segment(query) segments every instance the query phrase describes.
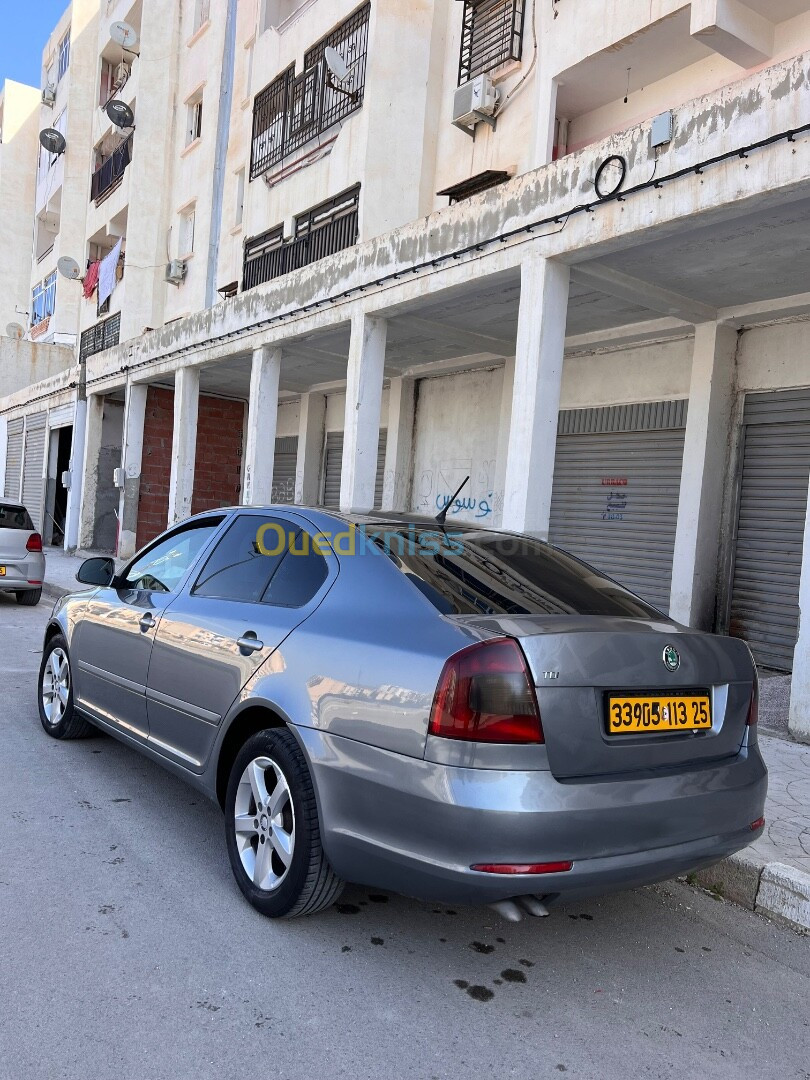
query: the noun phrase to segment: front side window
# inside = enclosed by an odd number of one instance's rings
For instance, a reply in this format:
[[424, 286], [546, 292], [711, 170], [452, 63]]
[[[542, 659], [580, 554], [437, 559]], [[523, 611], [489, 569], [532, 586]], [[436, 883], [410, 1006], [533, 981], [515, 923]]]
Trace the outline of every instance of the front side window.
[[123, 574], [123, 587], [132, 589], [159, 592], [172, 592], [176, 590], [188, 570], [193, 564], [202, 549], [222, 522], [222, 518], [213, 518], [201, 521], [177, 531], [158, 541], [130, 564]]
[[358, 550], [386, 553], [411, 582], [444, 614], [467, 615], [586, 615], [649, 619], [662, 618], [661, 613], [614, 581], [559, 549], [529, 537], [482, 530], [438, 528], [432, 530], [385, 528], [369, 533], [367, 545], [358, 545]]
[[524, 16], [526, 0], [464, 0], [459, 75], [458, 81], [460, 85], [481, 74], [491, 71], [511, 60], [519, 60], [521, 56]]

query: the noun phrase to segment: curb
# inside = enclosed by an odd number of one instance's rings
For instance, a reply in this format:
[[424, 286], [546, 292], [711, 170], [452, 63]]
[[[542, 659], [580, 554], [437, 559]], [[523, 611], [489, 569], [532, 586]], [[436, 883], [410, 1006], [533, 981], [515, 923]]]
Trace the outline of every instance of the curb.
[[44, 581], [42, 587], [42, 594], [43, 598], [55, 601], [63, 596], [68, 594], [70, 590], [50, 582]]
[[747, 851], [743, 851], [715, 865], [697, 872], [690, 881], [725, 899], [774, 919], [796, 930], [810, 933], [810, 875], [798, 869], [779, 862], [765, 862]]

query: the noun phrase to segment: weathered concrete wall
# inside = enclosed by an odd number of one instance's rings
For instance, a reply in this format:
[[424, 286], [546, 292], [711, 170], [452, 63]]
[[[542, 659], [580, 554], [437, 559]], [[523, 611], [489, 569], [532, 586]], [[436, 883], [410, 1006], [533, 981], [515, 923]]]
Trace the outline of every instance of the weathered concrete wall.
[[455, 519], [494, 524], [503, 506], [503, 491], [496, 490], [498, 431], [503, 380], [503, 368], [480, 370], [439, 378], [420, 380], [416, 392], [411, 509], [422, 514], [435, 515], [469, 474], [470, 480], [448, 513], [448, 522]]
[[40, 93], [38, 89], [8, 80], [0, 88], [0, 197], [0, 253], [0, 335], [11, 322], [27, 328], [27, 313], [30, 303], [31, 242], [37, 157], [39, 149], [38, 128]]
[[73, 366], [74, 362], [74, 354], [72, 349], [65, 347], [13, 339], [0, 335], [0, 401], [5, 397], [16, 393]]

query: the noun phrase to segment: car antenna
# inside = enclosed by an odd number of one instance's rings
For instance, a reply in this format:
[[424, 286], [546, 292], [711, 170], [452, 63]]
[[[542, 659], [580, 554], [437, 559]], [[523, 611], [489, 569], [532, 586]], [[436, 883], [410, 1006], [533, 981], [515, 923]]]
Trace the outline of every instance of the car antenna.
[[448, 511], [453, 502], [470, 479], [469, 474], [448, 501], [440, 512], [436, 515], [435, 520], [444, 526]]

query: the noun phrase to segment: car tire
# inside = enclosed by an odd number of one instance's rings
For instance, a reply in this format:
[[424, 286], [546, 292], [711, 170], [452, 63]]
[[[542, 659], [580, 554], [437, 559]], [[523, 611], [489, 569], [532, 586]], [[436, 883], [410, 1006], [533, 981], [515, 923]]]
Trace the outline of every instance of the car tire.
[[39, 604], [42, 594], [42, 588], [31, 590], [20, 590], [15, 593], [17, 603], [22, 606], [35, 606]]
[[53, 738], [61, 740], [85, 738], [96, 733], [96, 729], [74, 709], [72, 673], [67, 644], [62, 635], [55, 635], [46, 643], [40, 668], [38, 686], [38, 700], [40, 720], [46, 733]]
[[225, 802], [226, 842], [233, 872], [242, 893], [256, 910], [269, 918], [289, 918], [316, 913], [330, 907], [338, 898], [344, 884], [330, 866], [322, 846], [320, 825], [312, 780], [306, 760], [295, 738], [287, 727], [263, 730], [249, 738], [237, 755], [230, 773]]

